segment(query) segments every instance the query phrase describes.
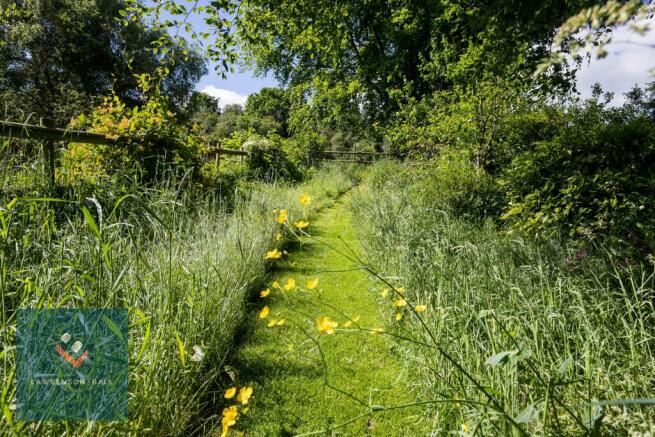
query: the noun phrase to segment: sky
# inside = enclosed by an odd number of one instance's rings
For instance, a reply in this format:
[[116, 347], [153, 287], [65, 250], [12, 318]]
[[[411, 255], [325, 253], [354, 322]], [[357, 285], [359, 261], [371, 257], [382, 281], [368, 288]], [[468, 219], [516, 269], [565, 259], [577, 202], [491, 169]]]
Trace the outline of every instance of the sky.
[[630, 90], [635, 84], [643, 85], [655, 79], [649, 71], [655, 68], [655, 18], [648, 20], [651, 30], [643, 36], [636, 34], [624, 26], [613, 31], [612, 43], [605, 47], [608, 54], [607, 58], [597, 59], [594, 54], [591, 62], [580, 69], [577, 78], [577, 86], [582, 98], [590, 97], [592, 84], [600, 82], [604, 90], [616, 93], [613, 104], [620, 105], [624, 100], [622, 94]]
[[[591, 88], [594, 83], [600, 82], [604, 90], [615, 93], [613, 104], [620, 105], [624, 100], [622, 94], [630, 90], [636, 84], [641, 86], [653, 79], [649, 71], [655, 67], [655, 29], [643, 36], [639, 36], [625, 27], [616, 29], [613, 33], [613, 42], [605, 47], [609, 55], [603, 59], [597, 59], [594, 55], [589, 63], [585, 63], [579, 70], [577, 87], [581, 97], [586, 98], [591, 96]], [[244, 104], [249, 94], [258, 92], [264, 87], [273, 87], [278, 86], [277, 81], [270, 75], [263, 77], [256, 77], [252, 71], [240, 71], [237, 66], [235, 73], [228, 73], [226, 80], [214, 71], [214, 65], [209, 64], [209, 72], [198, 84], [196, 89], [219, 98], [220, 107], [233, 103]], [[192, 15], [189, 21], [197, 32], [208, 29], [201, 17]], [[655, 18], [649, 20], [652, 28], [655, 28]]]

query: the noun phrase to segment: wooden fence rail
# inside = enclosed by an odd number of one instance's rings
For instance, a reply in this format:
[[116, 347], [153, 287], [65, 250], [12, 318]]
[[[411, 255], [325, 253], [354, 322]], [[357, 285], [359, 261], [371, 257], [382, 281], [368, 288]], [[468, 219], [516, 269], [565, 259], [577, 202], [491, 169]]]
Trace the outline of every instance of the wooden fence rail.
[[[126, 136], [115, 138], [99, 133], [70, 129], [53, 128], [21, 123], [0, 120], [0, 136], [23, 139], [39, 140], [44, 142], [49, 168], [49, 175], [51, 183], [54, 187], [55, 181], [55, 142], [82, 143], [101, 145], [119, 145], [124, 144], [131, 139]], [[393, 156], [393, 153], [358, 151], [349, 151], [327, 150], [322, 153], [322, 159], [340, 162], [370, 163], [374, 160], [356, 160], [356, 156], [375, 158], [385, 156]], [[249, 153], [243, 150], [225, 149], [218, 147], [209, 147], [207, 156], [215, 158], [218, 164], [221, 155], [248, 157]], [[353, 159], [336, 159], [340, 155], [350, 155]]]

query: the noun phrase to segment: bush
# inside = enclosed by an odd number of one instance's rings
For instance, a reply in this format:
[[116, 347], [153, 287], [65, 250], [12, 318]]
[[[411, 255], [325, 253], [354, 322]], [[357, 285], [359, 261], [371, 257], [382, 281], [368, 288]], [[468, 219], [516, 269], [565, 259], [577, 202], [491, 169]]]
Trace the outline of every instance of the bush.
[[272, 181], [278, 179], [293, 181], [297, 181], [301, 180], [303, 175], [299, 168], [297, 163], [292, 161], [288, 153], [284, 150], [285, 140], [273, 134], [269, 139], [255, 138], [248, 141], [244, 146], [249, 152], [248, 167], [248, 171], [251, 178], [259, 179], [265, 181]]
[[[71, 127], [88, 129], [114, 139], [123, 139], [117, 144], [94, 146], [92, 151], [89, 147], [72, 144], [64, 156], [63, 162], [67, 164], [70, 175], [76, 179], [95, 180], [99, 175], [117, 172], [140, 178], [144, 181], [153, 181], [173, 166], [186, 170], [192, 168], [196, 176], [204, 151], [203, 140], [192, 132], [187, 132], [177, 121], [173, 113], [169, 111], [166, 99], [156, 94], [147, 100], [146, 104], [129, 108], [116, 96], [109, 97], [88, 116], [81, 116], [71, 122]], [[89, 163], [91, 157], [93, 162]]]
[[655, 193], [652, 188], [655, 181], [655, 130], [652, 117], [633, 102], [619, 108], [608, 108], [596, 98], [582, 105], [559, 109], [551, 138], [535, 143], [531, 149], [515, 158], [505, 173], [503, 184], [510, 202], [503, 216], [513, 227], [533, 234], [548, 235], [561, 232], [574, 239], [587, 240], [602, 238], [609, 241], [612, 247], [620, 249], [637, 248], [642, 251], [653, 251], [655, 247], [655, 212], [649, 205], [655, 204]]

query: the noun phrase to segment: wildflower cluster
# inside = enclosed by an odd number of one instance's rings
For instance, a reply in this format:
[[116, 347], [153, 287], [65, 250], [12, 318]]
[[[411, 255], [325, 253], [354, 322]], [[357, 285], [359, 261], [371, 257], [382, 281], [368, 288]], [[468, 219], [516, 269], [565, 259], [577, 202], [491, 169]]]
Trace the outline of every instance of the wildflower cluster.
[[[302, 231], [309, 227], [310, 222], [305, 219], [300, 219], [290, 224], [289, 217], [289, 213], [287, 209], [277, 209], [272, 211], [276, 223], [284, 227], [291, 229], [292, 233], [294, 228], [298, 230]], [[285, 253], [278, 248], [273, 248], [264, 254], [264, 259], [267, 261], [274, 261], [282, 259], [282, 258]], [[303, 206], [308, 206], [311, 202], [311, 196], [304, 194], [299, 197], [299, 203]], [[284, 237], [283, 231], [281, 228], [276, 234], [275, 239], [277, 243], [281, 243]]]
[[231, 399], [236, 398], [237, 405], [233, 405], [224, 409], [222, 413], [222, 432], [221, 437], [226, 437], [229, 431], [229, 428], [235, 425], [239, 414], [238, 407], [243, 407], [242, 414], [246, 414], [249, 408], [247, 407], [253, 392], [253, 387], [241, 387], [237, 392], [237, 387], [231, 387], [225, 391], [224, 395], [225, 399]]
[[[408, 302], [405, 297], [405, 288], [401, 287], [394, 287], [394, 295], [391, 306], [394, 310], [394, 319], [397, 321], [401, 321], [404, 317], [404, 313], [408, 308], [412, 308], [417, 313], [421, 313], [427, 311], [427, 305], [421, 304], [414, 304], [409, 306]], [[380, 291], [380, 297], [387, 299], [390, 297], [390, 288], [385, 288]]]

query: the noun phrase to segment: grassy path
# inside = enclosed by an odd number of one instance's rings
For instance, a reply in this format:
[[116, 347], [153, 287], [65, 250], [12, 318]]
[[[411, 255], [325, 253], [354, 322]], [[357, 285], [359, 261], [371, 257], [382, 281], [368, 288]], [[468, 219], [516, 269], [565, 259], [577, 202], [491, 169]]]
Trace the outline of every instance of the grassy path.
[[[329, 429], [367, 411], [364, 407], [348, 397], [324, 386], [324, 370], [318, 349], [301, 331], [317, 336], [315, 320], [318, 316], [329, 316], [343, 325], [344, 317], [326, 305], [332, 305], [351, 318], [360, 317], [359, 325], [369, 328], [385, 326], [376, 308], [375, 283], [366, 272], [359, 270], [335, 272], [354, 268], [349, 260], [324, 244], [312, 240], [295, 250], [278, 267], [271, 281], [277, 280], [283, 285], [288, 278], [294, 278], [300, 286], [312, 278], [319, 278], [319, 286], [310, 292], [275, 290], [267, 298], [261, 299], [261, 307], [268, 304], [272, 310], [267, 320], [260, 321], [255, 310], [246, 343], [241, 346], [235, 359], [241, 381], [254, 381], [255, 397], [249, 413], [240, 419], [239, 428], [244, 430], [246, 435], [259, 436], [293, 435]], [[408, 391], [405, 370], [384, 336], [341, 328], [333, 335], [321, 335], [320, 342], [327, 363], [330, 383], [373, 405], [396, 405], [413, 401]], [[364, 416], [334, 431], [329, 435], [363, 435], [390, 436], [421, 435], [419, 411], [411, 408]], [[346, 195], [316, 217], [311, 227], [312, 235], [340, 250], [359, 249], [359, 242]], [[282, 327], [267, 328], [267, 322], [272, 318], [277, 320], [284, 318], [286, 322]]]

